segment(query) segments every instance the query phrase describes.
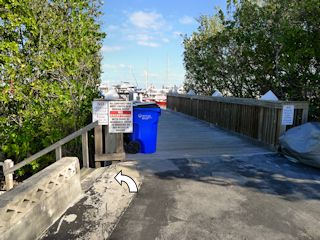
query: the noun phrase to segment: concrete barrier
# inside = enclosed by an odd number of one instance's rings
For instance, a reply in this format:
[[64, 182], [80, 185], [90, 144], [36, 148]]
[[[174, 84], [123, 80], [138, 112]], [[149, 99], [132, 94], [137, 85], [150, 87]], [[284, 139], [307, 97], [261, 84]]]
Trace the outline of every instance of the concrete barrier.
[[51, 225], [72, 205], [78, 200], [82, 194], [80, 182], [80, 169], [78, 159], [73, 157], [65, 157], [29, 178], [25, 181], [13, 189], [1, 195], [0, 200], [0, 239], [17, 240], [32, 240], [36, 239]]

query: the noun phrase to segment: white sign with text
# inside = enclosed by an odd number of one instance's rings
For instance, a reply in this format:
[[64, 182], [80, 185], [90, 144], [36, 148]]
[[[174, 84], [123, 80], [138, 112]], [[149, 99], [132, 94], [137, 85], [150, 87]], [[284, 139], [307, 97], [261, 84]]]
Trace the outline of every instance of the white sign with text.
[[93, 122], [98, 121], [99, 123], [99, 125], [108, 125], [108, 102], [106, 101], [102, 101], [96, 100], [92, 102], [92, 114]]
[[282, 111], [282, 121], [281, 125], [293, 125], [294, 113], [294, 105], [284, 105]]
[[109, 133], [132, 133], [133, 129], [133, 109], [132, 102], [126, 101], [110, 101], [109, 104]]

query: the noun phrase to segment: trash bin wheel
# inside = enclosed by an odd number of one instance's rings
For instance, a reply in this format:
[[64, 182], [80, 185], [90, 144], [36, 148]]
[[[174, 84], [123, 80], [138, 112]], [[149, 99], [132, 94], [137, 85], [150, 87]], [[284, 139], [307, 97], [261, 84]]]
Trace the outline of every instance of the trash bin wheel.
[[140, 142], [136, 141], [131, 141], [127, 144], [126, 144], [125, 148], [125, 152], [127, 153], [134, 154], [139, 153], [141, 148]]

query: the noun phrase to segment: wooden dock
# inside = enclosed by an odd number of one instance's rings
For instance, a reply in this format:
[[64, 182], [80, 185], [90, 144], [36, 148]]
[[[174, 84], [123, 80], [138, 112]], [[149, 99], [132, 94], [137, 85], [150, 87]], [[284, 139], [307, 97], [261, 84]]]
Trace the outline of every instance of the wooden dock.
[[[227, 130], [238, 133], [242, 135], [247, 136], [260, 142], [273, 149], [277, 150], [279, 142], [279, 137], [290, 128], [306, 123], [308, 119], [309, 102], [289, 101], [270, 101], [254, 99], [229, 97], [194, 96], [174, 94], [169, 94], [167, 106], [171, 110], [183, 113], [213, 124]], [[282, 114], [284, 106], [289, 106], [294, 108], [291, 125], [282, 125]]]
[[200, 157], [226, 155], [236, 155], [240, 154], [247, 155], [266, 153], [270, 153], [271, 151], [248, 140], [233, 133], [222, 130], [207, 123], [188, 116], [184, 114], [176, 113], [169, 110], [163, 110], [161, 114], [158, 130], [158, 137], [157, 152], [151, 155], [147, 154], [127, 154], [127, 159], [134, 159], [138, 160], [149, 159], [172, 159], [186, 157]]

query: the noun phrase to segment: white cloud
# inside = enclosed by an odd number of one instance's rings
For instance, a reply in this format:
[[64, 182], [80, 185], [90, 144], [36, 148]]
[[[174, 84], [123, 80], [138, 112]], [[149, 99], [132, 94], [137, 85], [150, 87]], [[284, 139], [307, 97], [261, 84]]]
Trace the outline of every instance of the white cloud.
[[119, 28], [119, 27], [115, 25], [110, 25], [107, 27], [108, 31], [112, 31], [120, 29]]
[[127, 68], [128, 66], [124, 64], [103, 64], [102, 67], [102, 69], [116, 70], [121, 69]]
[[169, 41], [169, 39], [167, 38], [162, 38], [162, 40], [164, 43], [168, 43]]
[[160, 45], [160, 44], [156, 42], [152, 36], [146, 33], [142, 33], [144, 34], [138, 34], [130, 37], [133, 38], [135, 40], [138, 45], [150, 47], [159, 47]]
[[129, 16], [129, 18], [130, 22], [135, 26], [142, 29], [151, 29], [155, 30], [159, 29], [165, 25], [165, 23], [164, 19], [162, 15], [155, 12], [150, 12], [138, 11], [133, 13]]
[[148, 41], [153, 40], [153, 37], [151, 35], [147, 34], [138, 34], [135, 36], [138, 41]]
[[172, 28], [165, 19], [162, 14], [154, 11], [135, 11], [137, 12], [127, 13], [128, 18], [127, 22], [123, 23], [121, 31], [123, 35], [125, 40], [134, 41], [137, 45], [149, 47], [159, 47], [165, 43], [169, 43], [170, 32]]
[[159, 44], [155, 42], [145, 41], [138, 41], [137, 44], [143, 46], [152, 47], [156, 48], [154, 47], [159, 47], [160, 45]]
[[183, 17], [179, 19], [179, 22], [184, 25], [188, 25], [196, 23], [195, 22], [194, 18], [193, 18], [189, 16], [183, 16]]
[[122, 46], [103, 46], [101, 50], [103, 52], [113, 52], [120, 51], [124, 49]]

